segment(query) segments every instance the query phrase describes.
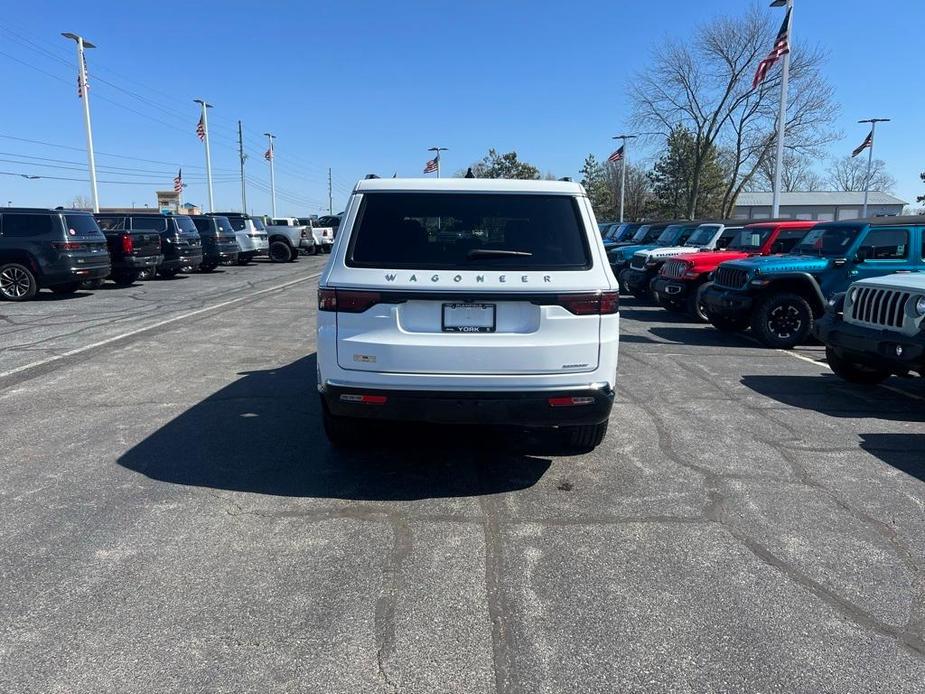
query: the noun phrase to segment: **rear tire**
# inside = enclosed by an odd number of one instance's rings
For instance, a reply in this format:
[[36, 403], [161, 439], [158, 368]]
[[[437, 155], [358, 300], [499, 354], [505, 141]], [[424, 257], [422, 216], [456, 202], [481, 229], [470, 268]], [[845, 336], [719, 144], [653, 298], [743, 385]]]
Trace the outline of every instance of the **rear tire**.
[[810, 333], [813, 323], [812, 309], [806, 299], [795, 293], [775, 293], [762, 300], [752, 313], [751, 328], [756, 337], [767, 347], [779, 349], [790, 349], [803, 342]]
[[127, 287], [133, 285], [139, 278], [142, 272], [125, 272], [123, 273], [113, 274], [111, 277], [112, 281], [119, 287]]
[[239, 254], [237, 260], [237, 265], [241, 266], [245, 266], [251, 261], [252, 257], [250, 254]]
[[94, 279], [80, 282], [80, 288], [86, 290], [96, 290], [100, 289], [103, 285], [105, 281], [104, 279]]
[[599, 424], [562, 427], [566, 445], [575, 452], [586, 453], [590, 452], [601, 444], [606, 435], [608, 427], [609, 421], [605, 421]]
[[846, 359], [838, 354], [832, 347], [826, 346], [826, 359], [833, 372], [842, 379], [854, 384], [865, 385], [875, 385], [880, 383], [891, 375], [889, 370], [879, 367], [873, 367]]
[[310, 250], [306, 251], [308, 255], [313, 256], [318, 255], [319, 251], [317, 244], [313, 244]]
[[31, 270], [25, 266], [17, 263], [0, 264], [0, 300], [11, 301], [23, 301], [31, 299], [35, 296], [38, 290], [37, 280]]
[[270, 260], [275, 263], [282, 263], [291, 261], [293, 255], [291, 247], [286, 242], [277, 240], [270, 243], [268, 251]]
[[50, 288], [53, 293], [61, 295], [66, 295], [76, 293], [80, 288], [80, 282], [72, 282], [66, 284], [56, 285]]
[[200, 272], [207, 273], [213, 272], [217, 267], [217, 263], [202, 263], [199, 267]]
[[162, 270], [158, 269], [156, 273], [158, 277], [162, 279], [169, 280], [175, 278], [179, 271], [178, 269]]

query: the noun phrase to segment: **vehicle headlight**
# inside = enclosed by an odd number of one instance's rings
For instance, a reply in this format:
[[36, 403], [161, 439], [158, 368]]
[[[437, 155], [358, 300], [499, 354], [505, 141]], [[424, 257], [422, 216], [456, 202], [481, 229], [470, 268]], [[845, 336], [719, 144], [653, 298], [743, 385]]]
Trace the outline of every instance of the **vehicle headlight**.
[[848, 292], [847, 295], [848, 299], [853, 303], [856, 297], [858, 291], [858, 287], [851, 287]]
[[916, 301], [914, 308], [918, 316], [925, 316], [925, 296], [920, 296]]

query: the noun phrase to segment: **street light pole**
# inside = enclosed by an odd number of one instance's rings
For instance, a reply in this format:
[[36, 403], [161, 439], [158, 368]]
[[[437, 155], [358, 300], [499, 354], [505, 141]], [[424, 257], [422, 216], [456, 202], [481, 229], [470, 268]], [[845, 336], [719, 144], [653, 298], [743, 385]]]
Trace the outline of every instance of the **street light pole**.
[[275, 173], [274, 163], [275, 155], [275, 146], [274, 144], [275, 136], [268, 132], [264, 135], [268, 138], [268, 148], [266, 157], [269, 161], [270, 167], [271, 199], [271, 206], [272, 216], [276, 218], [277, 210], [276, 206]]
[[203, 125], [204, 137], [203, 139], [205, 148], [207, 181], [208, 188], [209, 212], [214, 212], [214, 204], [210, 149], [209, 132], [207, 117], [207, 109], [213, 106], [201, 99], [193, 100], [201, 105], [201, 120]]
[[868, 210], [868, 203], [871, 175], [875, 134], [876, 124], [879, 122], [888, 122], [892, 119], [886, 118], [871, 118], [857, 121], [860, 123], [871, 123], [870, 141], [870, 145], [868, 149], [868, 158], [867, 169], [865, 179], [865, 185], [864, 198], [861, 218], [866, 218]]
[[94, 48], [96, 46], [75, 33], [66, 32], [61, 35], [76, 42], [78, 69], [78, 92], [83, 104], [84, 119], [86, 136], [88, 161], [93, 211], [99, 213], [99, 207], [97, 183], [89, 103], [85, 54], [85, 48]]
[[245, 173], [245, 163], [247, 156], [244, 151], [243, 142], [243, 132], [242, 123], [239, 119], [238, 124], [238, 133], [239, 155], [241, 182], [242, 204], [242, 213], [246, 214], [247, 212]]
[[[779, 218], [781, 185], [784, 150], [784, 141], [786, 122], [790, 60], [790, 53], [789, 48], [783, 57], [781, 84], [781, 95], [780, 99], [777, 129], [777, 142], [775, 162], [771, 218]], [[790, 19], [787, 29], [787, 38], [788, 46], [792, 46], [792, 20], [793, 0], [775, 0], [771, 3], [771, 7], [781, 7], [786, 6]]]
[[638, 135], [628, 134], [613, 136], [614, 141], [618, 139], [622, 141], [622, 145], [621, 172], [620, 212], [619, 220], [620, 224], [624, 222], [625, 183], [625, 176], [628, 156], [627, 145], [629, 140], [635, 139]]
[[428, 148], [428, 151], [432, 151], [436, 153], [435, 155], [437, 170], [436, 169], [437, 178], [441, 178], [441, 162], [440, 151], [448, 151], [449, 148], [436, 146], [438, 147], [434, 147]]

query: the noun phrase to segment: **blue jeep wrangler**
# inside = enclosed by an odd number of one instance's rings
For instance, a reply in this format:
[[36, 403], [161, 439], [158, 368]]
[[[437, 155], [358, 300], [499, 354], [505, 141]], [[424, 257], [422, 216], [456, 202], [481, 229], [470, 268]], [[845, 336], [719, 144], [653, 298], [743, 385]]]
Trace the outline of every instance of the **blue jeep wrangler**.
[[925, 217], [881, 217], [872, 219], [820, 223], [811, 229], [790, 254], [728, 261], [718, 267], [711, 285], [707, 285], [702, 294], [704, 311], [715, 328], [725, 331], [739, 331], [750, 327], [755, 337], [768, 347], [791, 348], [803, 341], [811, 331], [814, 320], [824, 315], [828, 299], [857, 280], [899, 272], [925, 269], [925, 237]]

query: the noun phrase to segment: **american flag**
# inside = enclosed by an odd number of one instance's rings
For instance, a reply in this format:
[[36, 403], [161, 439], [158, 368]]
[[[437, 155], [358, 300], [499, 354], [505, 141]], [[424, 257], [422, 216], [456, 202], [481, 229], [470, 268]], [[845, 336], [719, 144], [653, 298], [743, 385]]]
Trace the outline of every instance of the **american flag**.
[[622, 145], [608, 157], [608, 161], [615, 163], [623, 160], [624, 156], [624, 145]]
[[267, 161], [271, 161], [274, 157], [274, 152], [272, 146], [265, 151], [264, 157]]
[[786, 54], [790, 52], [789, 38], [791, 11], [793, 10], [789, 8], [779, 31], [776, 37], [774, 45], [769, 54], [759, 64], [753, 80], [752, 88], [755, 89], [766, 77], [768, 72], [775, 63]]
[[174, 180], [174, 192], [181, 193], [183, 188], [182, 175], [182, 170], [178, 168], [178, 173]]
[[88, 72], [85, 56], [82, 56], [82, 70], [79, 66], [77, 80], [77, 94], [80, 99], [83, 94], [82, 85], [89, 91]]
[[872, 147], [873, 135], [873, 131], [872, 129], [863, 142], [857, 147], [853, 151], [851, 156], [855, 157], [863, 151], [864, 149]]
[[201, 116], [197, 125], [196, 130], [196, 134], [199, 140], [204, 142], [206, 135], [206, 129], [204, 120], [204, 116]]
[[438, 170], [439, 160], [439, 151], [434, 158], [427, 161], [423, 170], [423, 173], [427, 174], [436, 172]]

